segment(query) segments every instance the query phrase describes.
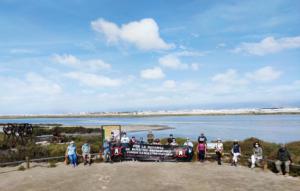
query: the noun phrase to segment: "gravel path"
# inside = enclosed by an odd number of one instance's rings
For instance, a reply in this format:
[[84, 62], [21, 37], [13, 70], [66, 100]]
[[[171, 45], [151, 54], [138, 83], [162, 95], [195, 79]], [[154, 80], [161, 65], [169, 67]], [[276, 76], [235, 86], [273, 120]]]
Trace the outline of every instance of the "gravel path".
[[300, 178], [278, 176], [271, 172], [265, 172], [260, 169], [256, 169], [252, 170], [245, 167], [232, 167], [226, 164], [218, 167], [215, 163], [207, 162], [201, 164], [197, 162], [189, 163], [172, 163], [164, 162], [160, 163], [140, 162], [123, 162], [111, 164], [100, 163], [87, 166], [80, 165], [76, 168], [59, 163], [57, 167], [53, 168], [41, 167], [36, 167], [23, 171], [14, 171], [15, 168], [9, 167], [0, 169], [0, 191], [30, 191], [34, 190], [41, 191], [51, 190], [94, 191], [105, 190], [114, 191], [118, 190], [127, 191], [135, 190], [139, 191], [178, 190], [182, 191], [185, 190], [189, 191], [193, 190], [224, 191], [247, 190], [264, 191], [268, 190], [277, 191], [289, 190], [290, 191], [300, 191]]

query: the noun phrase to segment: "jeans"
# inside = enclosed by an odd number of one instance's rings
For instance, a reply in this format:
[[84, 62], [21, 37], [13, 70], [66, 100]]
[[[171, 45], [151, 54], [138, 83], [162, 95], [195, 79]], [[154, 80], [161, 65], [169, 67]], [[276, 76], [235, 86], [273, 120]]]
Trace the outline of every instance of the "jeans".
[[105, 150], [104, 148], [103, 157], [104, 155], [104, 160], [107, 162], [109, 160], [110, 156], [110, 148], [106, 148]]
[[205, 157], [205, 151], [199, 151], [199, 159], [200, 161], [204, 161]]
[[288, 173], [289, 173], [289, 169], [290, 161], [283, 161], [277, 160], [275, 163], [277, 171], [280, 173], [282, 173], [281, 165], [284, 164], [285, 166], [285, 172]]
[[71, 154], [73, 155], [68, 155], [69, 160], [71, 164], [75, 167], [77, 164], [77, 155], [75, 154]]

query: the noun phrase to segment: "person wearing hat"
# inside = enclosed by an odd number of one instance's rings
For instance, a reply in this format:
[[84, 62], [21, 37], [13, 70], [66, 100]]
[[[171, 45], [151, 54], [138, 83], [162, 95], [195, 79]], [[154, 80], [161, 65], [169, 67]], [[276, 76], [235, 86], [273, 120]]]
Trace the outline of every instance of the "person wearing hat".
[[191, 142], [189, 138], [187, 138], [185, 143], [184, 144], [185, 147], [187, 147], [187, 153], [189, 157], [189, 161], [190, 160], [193, 158], [193, 153], [194, 155], [193, 151], [193, 147], [194, 145], [192, 141]]
[[206, 135], [205, 137], [204, 133], [201, 133], [199, 137], [198, 138], [198, 143], [203, 142], [206, 144], [207, 140]]
[[219, 166], [220, 165], [221, 165], [222, 158], [223, 152], [223, 144], [220, 138], [219, 139], [218, 137], [217, 142], [215, 146], [216, 158]]
[[168, 139], [167, 140], [168, 145], [172, 145], [170, 144], [172, 143], [174, 138], [173, 135], [174, 134], [170, 134]]
[[186, 140], [184, 144], [184, 146], [187, 146], [193, 148], [193, 142], [189, 140], [191, 139], [187, 138], [186, 139]]
[[152, 144], [154, 140], [154, 135], [151, 130], [149, 130], [147, 136], [147, 140], [148, 144]]
[[71, 141], [67, 148], [66, 153], [65, 152], [66, 158], [67, 156], [69, 160], [71, 165], [74, 167], [78, 166], [77, 165], [77, 155], [76, 146], [74, 142], [75, 141]]

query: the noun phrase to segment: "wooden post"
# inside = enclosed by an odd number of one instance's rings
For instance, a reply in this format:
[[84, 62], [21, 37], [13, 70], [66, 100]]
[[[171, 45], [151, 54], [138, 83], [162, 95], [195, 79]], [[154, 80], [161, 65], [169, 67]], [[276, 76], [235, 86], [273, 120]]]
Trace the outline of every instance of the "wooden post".
[[266, 171], [268, 170], [268, 161], [266, 159], [264, 162], [264, 167], [263, 165], [264, 171]]
[[26, 168], [29, 169], [30, 167], [30, 161], [28, 156], [26, 156], [25, 160], [26, 158]]

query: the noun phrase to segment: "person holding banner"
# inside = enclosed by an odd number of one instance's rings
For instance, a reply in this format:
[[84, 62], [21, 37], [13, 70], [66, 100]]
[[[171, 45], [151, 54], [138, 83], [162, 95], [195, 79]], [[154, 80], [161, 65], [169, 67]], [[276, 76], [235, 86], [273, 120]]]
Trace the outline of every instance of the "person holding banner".
[[123, 134], [121, 138], [121, 145], [124, 147], [129, 147], [129, 144], [130, 140], [126, 133], [127, 132], [123, 132]]
[[104, 160], [105, 162], [109, 162], [111, 159], [111, 145], [110, 143], [106, 138], [103, 143], [103, 154]]

